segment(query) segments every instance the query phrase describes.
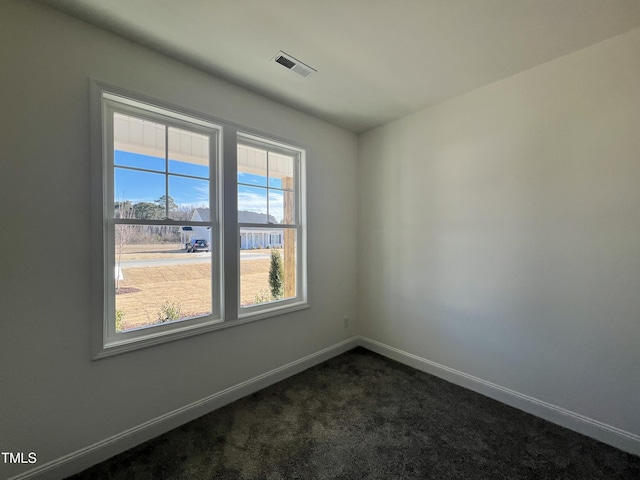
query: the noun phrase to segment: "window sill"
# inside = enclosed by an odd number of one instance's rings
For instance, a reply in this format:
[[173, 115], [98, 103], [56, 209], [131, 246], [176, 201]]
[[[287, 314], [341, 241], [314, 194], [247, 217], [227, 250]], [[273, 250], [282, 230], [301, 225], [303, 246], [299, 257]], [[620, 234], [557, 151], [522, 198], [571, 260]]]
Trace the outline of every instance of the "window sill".
[[[232, 327], [272, 317], [283, 315], [297, 311], [311, 308], [305, 301], [285, 306], [281, 306], [240, 315], [238, 319], [228, 320], [224, 321], [217, 319], [204, 324], [186, 326], [181, 329], [174, 329], [164, 332], [150, 332], [149, 336], [119, 340], [115, 340], [106, 344], [93, 356], [93, 360], [97, 360], [173, 341], [209, 332]], [[152, 326], [150, 330], [154, 330]]]
[[277, 305], [271, 308], [262, 309], [252, 312], [248, 312], [242, 313], [242, 308], [238, 316], [238, 320], [232, 320], [236, 324], [240, 322], [245, 323], [251, 321], [258, 320], [281, 315], [300, 310], [310, 308], [309, 304], [303, 301], [297, 302], [282, 306]]

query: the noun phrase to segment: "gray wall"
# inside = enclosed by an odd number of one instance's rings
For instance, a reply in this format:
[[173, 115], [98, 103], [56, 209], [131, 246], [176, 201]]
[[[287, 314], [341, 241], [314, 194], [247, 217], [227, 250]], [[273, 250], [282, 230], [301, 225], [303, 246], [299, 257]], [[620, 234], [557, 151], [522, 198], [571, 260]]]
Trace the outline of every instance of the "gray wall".
[[[280, 105], [35, 3], [3, 1], [0, 14], [0, 133], [0, 195], [2, 226], [0, 263], [0, 366], [2, 378], [0, 442], [3, 451], [37, 451], [38, 465], [70, 453], [254, 377], [338, 343], [356, 333], [354, 327], [343, 329], [343, 315], [356, 316], [356, 175], [357, 139], [355, 135]], [[89, 77], [304, 144], [309, 148], [308, 162], [309, 280], [310, 309], [96, 361], [90, 361], [90, 303], [91, 299]], [[33, 467], [0, 465], [0, 478]]]
[[640, 436], [640, 167], [640, 30], [636, 30], [368, 132], [359, 138], [359, 305], [360, 333], [365, 337]]

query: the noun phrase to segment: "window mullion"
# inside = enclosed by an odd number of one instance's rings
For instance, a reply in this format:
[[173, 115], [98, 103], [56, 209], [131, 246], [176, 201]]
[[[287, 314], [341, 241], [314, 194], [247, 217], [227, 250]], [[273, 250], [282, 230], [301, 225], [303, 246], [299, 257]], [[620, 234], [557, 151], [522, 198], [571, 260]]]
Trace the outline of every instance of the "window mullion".
[[169, 168], [169, 134], [168, 136], [169, 126], [165, 124], [165, 218], [169, 219], [169, 174], [168, 176]]
[[238, 204], [237, 181], [238, 177], [237, 158], [237, 130], [230, 126], [224, 129], [222, 133], [222, 177], [223, 225], [223, 276], [224, 314], [225, 320], [233, 320], [238, 318], [239, 306], [240, 271], [238, 213]]
[[269, 186], [270, 174], [269, 164], [270, 160], [270, 153], [267, 149], [266, 155], [267, 177], [266, 182], [266, 186], [267, 208], [267, 223], [271, 223], [269, 222], [270, 216], [270, 190]]

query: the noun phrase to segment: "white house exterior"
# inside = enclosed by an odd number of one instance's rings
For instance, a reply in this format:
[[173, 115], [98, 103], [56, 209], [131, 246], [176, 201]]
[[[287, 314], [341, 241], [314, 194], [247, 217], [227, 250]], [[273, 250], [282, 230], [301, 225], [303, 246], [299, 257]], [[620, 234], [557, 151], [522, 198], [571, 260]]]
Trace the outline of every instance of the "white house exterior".
[[[212, 240], [211, 230], [209, 227], [201, 226], [193, 226], [191, 227], [183, 227], [183, 232], [185, 228], [189, 228], [192, 230], [185, 232], [186, 239], [184, 243], [188, 242], [193, 239], [203, 239], [207, 241], [213, 250], [214, 246]], [[196, 208], [192, 215], [191, 221], [201, 221], [206, 222], [210, 221], [210, 212], [208, 208]]]
[[[283, 245], [283, 237], [284, 233], [282, 229], [275, 228], [271, 229], [242, 227], [240, 233], [240, 249], [247, 250], [263, 248], [280, 247]], [[205, 239], [213, 246], [210, 228], [201, 226], [193, 226], [191, 227], [183, 227], [183, 244], [188, 242], [193, 239]], [[272, 223], [276, 223], [276, 219], [272, 216], [268, 219], [266, 214], [256, 212], [240, 211], [238, 214], [238, 223], [267, 223], [267, 220]], [[207, 208], [198, 208], [194, 210], [191, 221], [210, 221], [210, 210]]]
[[281, 247], [283, 243], [283, 230], [274, 230], [266, 231], [262, 229], [254, 229], [242, 228], [240, 235], [240, 249], [255, 249], [260, 248]]

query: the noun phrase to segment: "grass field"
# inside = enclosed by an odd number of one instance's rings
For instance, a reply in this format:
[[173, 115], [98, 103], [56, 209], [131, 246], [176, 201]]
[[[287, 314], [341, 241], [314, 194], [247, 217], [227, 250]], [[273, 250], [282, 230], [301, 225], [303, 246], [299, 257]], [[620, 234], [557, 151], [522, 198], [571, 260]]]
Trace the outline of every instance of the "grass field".
[[[116, 309], [123, 312], [121, 330], [127, 330], [159, 323], [159, 318], [162, 314], [163, 304], [167, 303], [180, 306], [180, 318], [184, 318], [206, 314], [211, 311], [211, 273], [209, 263], [200, 264], [178, 264], [174, 265], [128, 268], [122, 268], [123, 278], [119, 283], [119, 292], [116, 296]], [[256, 295], [269, 290], [268, 275], [270, 259], [241, 260], [241, 305], [249, 305], [255, 303]], [[168, 245], [128, 245], [123, 248], [122, 261], [168, 258], [189, 255], [176, 244]], [[269, 253], [269, 249], [255, 252]]]

